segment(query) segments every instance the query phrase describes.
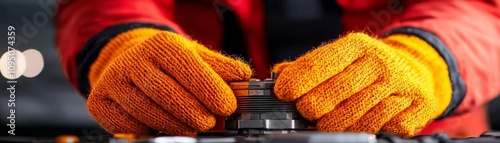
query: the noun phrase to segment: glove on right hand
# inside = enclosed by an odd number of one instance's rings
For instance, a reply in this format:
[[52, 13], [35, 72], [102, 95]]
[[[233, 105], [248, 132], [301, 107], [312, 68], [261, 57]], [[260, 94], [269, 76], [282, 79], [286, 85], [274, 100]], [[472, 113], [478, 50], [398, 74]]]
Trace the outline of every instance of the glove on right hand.
[[198, 132], [206, 131], [214, 127], [216, 120], [214, 115], [227, 116], [233, 113], [237, 107], [235, 96], [226, 81], [249, 80], [252, 73], [250, 66], [239, 60], [234, 59], [215, 52], [196, 42], [170, 32], [162, 32], [158, 30], [145, 28], [139, 28], [119, 35], [110, 41], [101, 52], [91, 68], [89, 76], [92, 89], [87, 102], [87, 107], [90, 113], [103, 128], [112, 133], [132, 133], [138, 136], [152, 135], [160, 131], [170, 135], [194, 136]]
[[311, 121], [317, 121], [317, 130], [327, 132], [358, 132], [375, 133], [382, 131], [408, 137], [413, 136], [434, 119], [442, 115], [450, 103], [452, 95], [452, 88], [445, 60], [439, 54], [430, 44], [416, 36], [401, 34], [394, 34], [379, 40], [363, 33], [352, 33], [319, 47], [300, 57], [296, 61], [277, 64], [272, 71], [281, 73], [275, 83], [274, 90], [277, 97], [285, 101], [295, 101], [297, 109], [303, 117]]

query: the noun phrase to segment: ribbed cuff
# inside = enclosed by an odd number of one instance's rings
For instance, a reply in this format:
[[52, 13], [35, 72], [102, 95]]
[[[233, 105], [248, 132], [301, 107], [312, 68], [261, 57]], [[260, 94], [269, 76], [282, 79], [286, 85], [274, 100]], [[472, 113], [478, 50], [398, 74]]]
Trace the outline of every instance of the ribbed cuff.
[[449, 77], [451, 81], [452, 89], [452, 96], [450, 102], [448, 106], [441, 116], [439, 116], [436, 120], [443, 119], [451, 115], [454, 111], [460, 104], [464, 98], [466, 94], [466, 87], [462, 77], [458, 69], [458, 65], [453, 55], [446, 45], [434, 34], [428, 31], [422, 29], [411, 27], [404, 27], [400, 28], [394, 29], [386, 33], [385, 37], [394, 34], [407, 34], [416, 36], [424, 40], [430, 44], [440, 55], [445, 61], [448, 67]]

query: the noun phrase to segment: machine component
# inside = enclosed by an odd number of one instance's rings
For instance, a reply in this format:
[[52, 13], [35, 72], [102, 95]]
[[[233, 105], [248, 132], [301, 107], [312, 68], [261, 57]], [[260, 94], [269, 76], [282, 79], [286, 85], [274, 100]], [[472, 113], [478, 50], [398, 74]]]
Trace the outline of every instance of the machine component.
[[278, 75], [278, 73], [272, 73], [270, 78], [263, 81], [256, 79], [252, 79], [249, 81], [233, 82], [229, 83], [237, 99], [237, 108], [236, 112], [227, 118], [225, 122], [225, 127], [228, 131], [236, 132], [239, 134], [258, 135], [265, 134], [283, 134], [305, 130], [309, 125], [307, 120], [302, 117], [295, 107], [295, 103], [284, 102], [278, 99], [273, 92], [274, 82]]

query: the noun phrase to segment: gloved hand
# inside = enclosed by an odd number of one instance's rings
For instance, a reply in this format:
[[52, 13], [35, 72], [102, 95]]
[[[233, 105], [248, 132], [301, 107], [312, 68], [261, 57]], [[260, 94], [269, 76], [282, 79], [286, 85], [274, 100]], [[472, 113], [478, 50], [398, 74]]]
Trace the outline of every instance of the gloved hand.
[[416, 37], [407, 35], [393, 35], [380, 40], [361, 33], [353, 33], [341, 38], [336, 41], [323, 45], [291, 62], [285, 62], [274, 66], [273, 71], [281, 73], [275, 84], [275, 92], [279, 99], [286, 101], [296, 101], [297, 109], [306, 119], [317, 122], [317, 130], [327, 132], [362, 132], [375, 133], [381, 130], [403, 136], [412, 136], [434, 119], [442, 114], [450, 102], [452, 90], [446, 63], [434, 48], [424, 41]]
[[252, 73], [250, 66], [239, 60], [228, 57], [210, 50], [204, 46], [194, 41], [173, 33], [169, 32], [146, 28], [139, 28], [121, 34], [112, 39], [102, 50], [91, 67], [89, 77], [92, 89], [87, 102], [87, 107], [90, 113], [103, 128], [112, 133], [132, 133], [138, 136], [153, 135], [159, 131], [171, 135], [195, 136], [197, 132], [206, 131], [214, 127], [216, 120], [214, 116], [227, 116], [234, 112], [237, 106], [235, 96], [226, 82], [236, 80], [249, 80]]

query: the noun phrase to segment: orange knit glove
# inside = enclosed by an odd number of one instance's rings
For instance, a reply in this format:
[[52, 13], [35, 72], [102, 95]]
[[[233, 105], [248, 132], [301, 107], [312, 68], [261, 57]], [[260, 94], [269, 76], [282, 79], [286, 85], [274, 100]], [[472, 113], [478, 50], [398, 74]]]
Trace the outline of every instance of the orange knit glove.
[[328, 44], [321, 46], [292, 62], [287, 62], [276, 65], [272, 70], [281, 73], [275, 84], [275, 94], [283, 101], [296, 101], [296, 105], [299, 111], [306, 119], [317, 122], [317, 130], [331, 132], [362, 132], [375, 133], [381, 130], [403, 136], [412, 136], [434, 119], [442, 114], [450, 102], [452, 90], [446, 63], [440, 56], [436, 50], [423, 40], [413, 36], [399, 34], [390, 36], [381, 40], [375, 39], [361, 33], [348, 34], [348, 35]]
[[227, 116], [234, 112], [236, 108], [236, 99], [226, 82], [236, 80], [249, 80], [252, 73], [249, 65], [239, 60], [230, 58], [209, 50], [205, 46], [176, 34], [169, 32], [146, 28], [139, 28], [121, 34], [112, 39], [102, 50], [91, 67], [89, 77], [92, 89], [87, 102], [87, 107], [90, 113], [102, 127], [111, 133], [130, 133], [140, 136], [153, 135], [159, 131], [171, 135], [195, 136], [197, 132], [206, 131], [214, 127], [216, 120], [214, 115]]

